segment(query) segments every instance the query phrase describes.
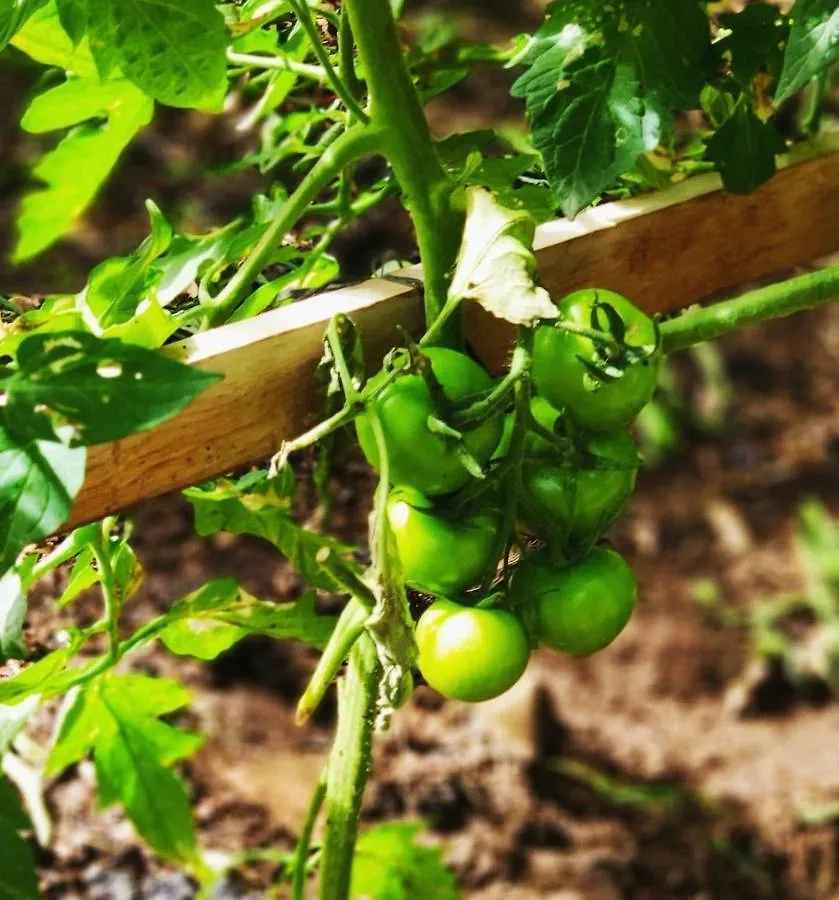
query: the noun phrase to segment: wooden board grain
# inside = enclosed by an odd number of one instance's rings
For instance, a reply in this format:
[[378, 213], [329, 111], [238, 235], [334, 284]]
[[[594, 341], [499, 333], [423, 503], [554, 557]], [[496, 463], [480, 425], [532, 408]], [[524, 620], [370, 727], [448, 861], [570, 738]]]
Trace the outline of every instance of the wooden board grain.
[[[128, 509], [139, 502], [269, 457], [286, 440], [310, 426], [321, 402], [312, 375], [321, 354], [323, 332], [330, 318], [341, 311], [352, 316], [362, 331], [369, 360], [375, 363], [388, 348], [399, 342], [398, 325], [417, 335], [422, 329], [421, 299], [416, 289], [389, 280], [375, 279], [337, 290], [200, 335], [167, 349], [176, 357], [225, 377], [176, 417], [147, 433], [90, 449], [86, 482], [74, 506], [70, 524], [75, 525]], [[786, 271], [839, 250], [839, 135], [830, 135], [814, 147], [800, 148], [773, 180], [748, 197], [725, 194], [716, 175], [704, 175], [643, 198], [602, 205], [583, 213], [573, 221], [561, 220], [539, 227], [536, 248], [542, 282], [555, 297], [586, 285], [620, 290], [649, 312], [669, 312], [750, 281]], [[507, 357], [511, 334], [510, 326], [473, 307], [468, 316], [468, 333], [474, 349], [491, 370], [499, 370]], [[416, 277], [421, 271], [414, 267], [399, 274]]]

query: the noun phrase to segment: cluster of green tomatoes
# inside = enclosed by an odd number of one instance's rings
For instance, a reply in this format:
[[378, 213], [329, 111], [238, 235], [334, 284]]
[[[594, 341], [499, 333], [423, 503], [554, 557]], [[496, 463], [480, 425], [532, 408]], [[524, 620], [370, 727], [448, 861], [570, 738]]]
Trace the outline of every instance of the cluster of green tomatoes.
[[382, 430], [377, 441], [369, 410], [356, 419], [357, 435], [366, 458], [378, 470], [383, 437], [391, 489], [386, 510], [406, 585], [435, 598], [416, 624], [419, 670], [427, 682], [446, 697], [477, 703], [507, 691], [523, 675], [532, 649], [540, 645], [573, 655], [588, 655], [609, 645], [624, 628], [636, 604], [637, 586], [631, 569], [620, 555], [599, 542], [633, 492], [639, 460], [628, 426], [654, 392], [659, 349], [657, 325], [622, 296], [609, 291], [582, 290], [558, 303], [562, 328], [545, 321], [531, 332], [524, 415], [513, 399], [455, 435], [429, 425], [446, 414], [439, 405], [460, 409], [489, 393], [494, 384], [485, 370], [469, 356], [446, 348], [423, 349], [433, 380], [411, 371], [391, 380], [372, 402]]

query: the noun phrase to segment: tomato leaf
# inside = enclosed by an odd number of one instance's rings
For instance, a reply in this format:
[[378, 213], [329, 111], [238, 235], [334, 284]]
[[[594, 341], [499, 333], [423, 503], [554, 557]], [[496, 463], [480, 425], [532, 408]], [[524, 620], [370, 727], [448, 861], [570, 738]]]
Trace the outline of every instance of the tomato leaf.
[[86, 453], [83, 448], [70, 448], [56, 441], [18, 441], [0, 420], [0, 573], [8, 568], [26, 544], [42, 539], [56, 529], [68, 516], [73, 500], [81, 487], [84, 476]]
[[227, 84], [225, 54], [228, 36], [223, 17], [213, 0], [88, 0], [91, 44], [95, 56], [113, 51], [116, 65], [145, 93], [164, 104], [177, 107], [220, 110]]
[[47, 0], [8, 0], [0, 10], [0, 51], [11, 41], [15, 34], [40, 7], [44, 6]]
[[776, 154], [784, 153], [786, 146], [772, 121], [763, 122], [756, 115], [748, 98], [744, 95], [738, 103], [732, 115], [716, 132], [708, 142], [706, 150], [708, 158], [714, 162], [722, 177], [726, 190], [736, 194], [747, 194], [772, 177], [776, 170]]
[[6, 411], [9, 416], [18, 416], [40, 404], [62, 416], [77, 429], [77, 442], [87, 445], [116, 440], [129, 434], [148, 429], [177, 413], [221, 377], [180, 363], [162, 353], [124, 343], [115, 339], [101, 339], [83, 332], [67, 332], [55, 334], [34, 334], [22, 341], [17, 353], [18, 371], [3, 384], [8, 397]]
[[167, 858], [185, 861], [194, 860], [197, 852], [193, 821], [184, 782], [168, 768], [196, 752], [204, 742], [200, 736], [174, 727], [160, 720], [160, 716], [176, 711], [189, 702], [189, 694], [178, 682], [141, 675], [118, 675], [110, 673], [85, 686], [71, 700], [63, 715], [46, 767], [47, 773], [56, 774], [92, 752], [95, 760], [100, 803], [103, 807], [119, 801], [140, 834], [156, 852]]
[[172, 242], [173, 234], [171, 226], [154, 203], [147, 200], [146, 207], [151, 221], [151, 232], [134, 253], [126, 257], [107, 259], [92, 270], [83, 294], [83, 300], [103, 328], [126, 321], [132, 317], [145, 288], [145, 277], [155, 260], [165, 252]]
[[75, 654], [77, 647], [56, 650], [34, 663], [28, 665], [13, 677], [0, 681], [0, 704], [10, 704], [15, 705], [36, 694], [49, 694], [57, 678], [64, 670], [67, 663]]
[[541, 153], [554, 195], [566, 216], [574, 216], [614, 182], [618, 175], [632, 168], [639, 154], [655, 147], [671, 123], [671, 109], [695, 107], [702, 84], [701, 61], [710, 46], [708, 22], [698, 3], [685, 0], [617, 0], [605, 14], [601, 0], [556, 0], [548, 6], [548, 17], [521, 60], [530, 68], [513, 86], [512, 95], [525, 98], [535, 147]]
[[776, 102], [781, 102], [803, 87], [810, 80], [839, 59], [839, 8], [834, 0], [797, 0], [789, 14], [792, 25], [784, 56], [784, 63], [776, 94]]
[[347, 557], [352, 549], [330, 538], [297, 525], [290, 516], [290, 496], [275, 492], [276, 479], [251, 492], [241, 492], [233, 483], [221, 481], [214, 486], [187, 489], [184, 493], [195, 509], [195, 529], [201, 536], [223, 531], [235, 534], [253, 534], [268, 540], [286, 556], [304, 579], [317, 589], [338, 594], [348, 593], [357, 595], [369, 593], [361, 581], [362, 567]]
[[0, 857], [3, 861], [0, 871], [0, 896], [14, 900], [40, 900], [41, 896], [39, 888], [34, 855], [30, 844], [21, 837], [21, 833], [32, 828], [29, 820], [21, 805], [18, 793], [7, 778], [0, 776]]
[[712, 45], [718, 59], [729, 58], [731, 72], [742, 87], [748, 87], [758, 73], [765, 71], [777, 79], [783, 65], [784, 50], [790, 29], [788, 19], [781, 14], [777, 7], [767, 3], [760, 2], [751, 4], [738, 13], [725, 13], [720, 16], [720, 23], [727, 32]]
[[[16, 45], [40, 61], [65, 66], [83, 77], [73, 77], [37, 96], [24, 115], [21, 126], [34, 133], [77, 126], [34, 166], [33, 175], [45, 185], [24, 196], [17, 221], [19, 234], [13, 257], [17, 263], [34, 257], [67, 233], [94, 198], [125, 148], [141, 128], [151, 120], [153, 105], [150, 99], [129, 81], [117, 75], [106, 81], [99, 81], [84, 44], [75, 50], [54, 17], [43, 21], [31, 36], [25, 30], [15, 41]], [[81, 60], [81, 72], [76, 66], [76, 59]]]
[[321, 649], [326, 644], [336, 621], [335, 617], [318, 615], [315, 610], [313, 592], [308, 592], [294, 602], [278, 604], [257, 599], [242, 589], [234, 579], [219, 579], [208, 583], [176, 604], [167, 612], [160, 637], [171, 652], [180, 655], [188, 655], [207, 660], [213, 659], [249, 634], [257, 633], [285, 639], [294, 639]]
[[87, 0], [56, 0], [56, 7], [62, 27], [74, 45], [78, 45], [86, 33], [88, 16]]
[[436, 900], [459, 900], [461, 895], [453, 875], [442, 862], [442, 848], [425, 846], [415, 841], [423, 828], [422, 824], [414, 822], [396, 822], [374, 826], [360, 836], [353, 860], [351, 894], [355, 897], [369, 897], [378, 900], [425, 900], [432, 897]]
[[499, 205], [491, 193], [479, 188], [471, 188], [467, 196], [467, 213], [462, 242], [450, 290], [450, 296], [474, 300], [495, 316], [517, 324], [535, 325], [539, 320], [556, 318], [557, 312], [547, 292], [535, 283], [537, 264], [532, 249], [535, 225], [531, 217], [525, 213], [507, 209]]

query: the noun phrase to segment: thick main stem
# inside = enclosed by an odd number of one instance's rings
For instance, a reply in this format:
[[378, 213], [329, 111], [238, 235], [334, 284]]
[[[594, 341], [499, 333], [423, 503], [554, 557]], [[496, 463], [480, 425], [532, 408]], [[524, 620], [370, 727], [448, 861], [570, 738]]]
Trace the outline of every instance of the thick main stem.
[[[424, 269], [426, 325], [430, 325], [442, 310], [446, 300], [451, 273], [460, 243], [464, 214], [453, 202], [455, 186], [443, 167], [432, 138], [426, 117], [403, 57], [389, 0], [344, 0], [370, 94], [369, 109], [372, 121], [381, 133], [381, 150], [390, 162], [413, 220]], [[458, 319], [452, 319], [440, 336], [440, 343], [456, 345], [462, 341], [462, 326]]]
[[323, 847], [319, 892], [319, 900], [345, 900], [349, 896], [354, 852], [363, 795], [371, 767], [372, 743], [381, 670], [374, 643], [369, 636], [363, 635], [355, 644], [350, 655], [346, 676], [339, 684], [337, 732], [328, 763], [326, 794], [326, 829]]
[[672, 353], [702, 342], [712, 340], [741, 327], [771, 319], [786, 316], [839, 298], [839, 264], [777, 283], [747, 293], [735, 298], [707, 306], [689, 309], [675, 318], [661, 323], [662, 346], [665, 353]]

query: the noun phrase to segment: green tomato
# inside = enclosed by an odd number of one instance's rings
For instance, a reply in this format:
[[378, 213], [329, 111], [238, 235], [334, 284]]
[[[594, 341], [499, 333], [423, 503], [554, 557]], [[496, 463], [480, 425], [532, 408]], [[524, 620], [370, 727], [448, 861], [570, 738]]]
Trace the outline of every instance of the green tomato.
[[[393, 485], [410, 487], [428, 496], [449, 493], [465, 485], [472, 477], [459, 459], [453, 439], [433, 432], [428, 427], [428, 417], [437, 415], [430, 390], [420, 374], [409, 374], [397, 378], [382, 391], [373, 402], [381, 420], [390, 468], [390, 480]], [[434, 347], [423, 351], [430, 361], [431, 367], [447, 398], [453, 402], [463, 402], [487, 391], [492, 385], [491, 378], [480, 365], [465, 355], [449, 349]], [[482, 465], [489, 460], [498, 443], [503, 425], [501, 415], [496, 415], [465, 432], [463, 442], [470, 454]], [[368, 462], [378, 470], [380, 463], [378, 449], [368, 413], [363, 413], [356, 419], [356, 430], [361, 447]], [[370, 380], [372, 385], [386, 377], [383, 371]]]
[[[639, 461], [632, 437], [625, 428], [604, 432], [580, 432], [567, 434], [559, 446], [531, 429], [526, 433], [522, 480], [523, 493], [520, 514], [529, 530], [553, 544], [555, 539], [570, 556], [592, 546], [615, 519], [631, 495], [634, 488]], [[536, 396], [531, 399], [531, 416], [542, 429], [553, 434], [561, 414], [542, 397]], [[505, 431], [495, 457], [500, 458], [508, 452], [513, 418], [511, 414], [505, 421]]]
[[632, 438], [626, 428], [607, 432], [582, 434], [575, 443], [578, 451], [561, 460], [556, 453], [525, 459], [522, 470], [524, 520], [539, 534], [539, 521], [549, 522], [553, 534], [562, 534], [572, 552], [582, 546], [589, 547], [598, 540], [624, 507], [633, 492], [639, 460]]
[[412, 587], [431, 594], [456, 594], [478, 581], [490, 567], [499, 526], [499, 515], [488, 510], [481, 510], [459, 518], [450, 517], [435, 509], [429, 500], [416, 492], [405, 489], [397, 489], [391, 493], [387, 506], [388, 519], [394, 536], [405, 582]]
[[525, 671], [530, 653], [527, 636], [519, 619], [512, 612], [495, 608], [485, 609], [462, 606], [446, 599], [439, 599], [424, 612], [417, 625], [418, 668], [428, 683], [446, 697], [468, 702], [481, 702], [500, 695], [513, 686]]
[[636, 603], [637, 585], [631, 568], [619, 554], [609, 549], [597, 548], [581, 561], [565, 568], [558, 568], [537, 555], [523, 562], [514, 573], [511, 583], [511, 599], [530, 624], [535, 635], [541, 643], [555, 650], [578, 656], [588, 655], [606, 647], [618, 636], [628, 622]]
[[[658, 328], [655, 322], [617, 293], [606, 290], [585, 289], [570, 294], [558, 304], [561, 318], [576, 325], [597, 330], [610, 330], [610, 319], [601, 307], [605, 304], [611, 307], [623, 322], [624, 342], [631, 347], [648, 349], [651, 355], [626, 365], [602, 355], [605, 351], [588, 338], [544, 324], [535, 331], [533, 353], [533, 380], [538, 392], [556, 408], [565, 408], [574, 420], [588, 429], [606, 431], [628, 424], [651, 398], [655, 389], [659, 356]], [[590, 367], [600, 368], [610, 364], [624, 371], [614, 380], [600, 380], [593, 376]]]

